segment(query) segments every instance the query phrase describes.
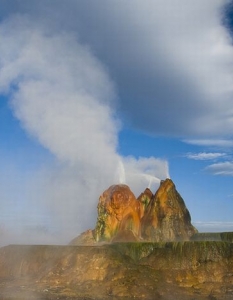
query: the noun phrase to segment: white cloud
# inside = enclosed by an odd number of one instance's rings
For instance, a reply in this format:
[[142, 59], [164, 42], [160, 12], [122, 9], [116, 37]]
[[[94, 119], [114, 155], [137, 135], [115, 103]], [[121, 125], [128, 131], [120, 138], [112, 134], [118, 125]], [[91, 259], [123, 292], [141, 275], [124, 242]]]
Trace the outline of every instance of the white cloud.
[[231, 162], [227, 161], [229, 162], [224, 162], [212, 164], [206, 167], [205, 170], [206, 171], [207, 171], [214, 175], [218, 175], [233, 176], [233, 162]]
[[189, 144], [203, 146], [208, 146], [221, 147], [226, 148], [231, 147], [233, 146], [233, 142], [232, 140], [224, 139], [187, 139], [183, 141]]
[[[150, 0], [129, 2], [125, 1], [109, 1], [102, 0], [97, 2], [93, 1], [87, 4], [83, 2], [78, 14], [80, 17], [79, 21], [72, 23], [73, 28], [76, 28], [83, 39], [88, 42], [107, 63], [116, 80], [120, 95], [121, 107], [133, 124], [141, 129], [154, 133], [170, 134], [180, 136], [223, 136], [232, 133], [232, 107], [231, 102], [233, 90], [232, 68], [233, 60], [233, 49], [230, 36], [222, 22], [222, 8], [228, 1], [223, 0], [203, 1], [199, 0], [192, 2], [181, 0], [154, 1]], [[89, 18], [82, 18], [81, 13]], [[78, 8], [74, 4], [74, 9]]]
[[208, 152], [210, 153], [204, 152], [200, 152], [202, 153], [188, 153], [186, 156], [187, 158], [197, 160], [212, 160], [226, 156], [226, 153], [222, 153], [214, 152], [216, 153]]

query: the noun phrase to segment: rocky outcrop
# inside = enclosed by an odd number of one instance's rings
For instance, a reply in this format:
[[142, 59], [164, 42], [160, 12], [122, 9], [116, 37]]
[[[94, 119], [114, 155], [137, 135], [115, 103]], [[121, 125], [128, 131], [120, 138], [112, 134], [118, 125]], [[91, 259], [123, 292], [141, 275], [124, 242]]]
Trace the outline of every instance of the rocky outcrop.
[[145, 213], [147, 210], [150, 203], [154, 196], [152, 192], [149, 188], [146, 188], [144, 192], [140, 194], [141, 195], [137, 198], [140, 203], [141, 212], [140, 213], [140, 217], [142, 218], [145, 214]]
[[124, 235], [130, 236], [130, 240], [136, 240], [141, 236], [140, 215], [141, 209], [140, 202], [136, 199], [134, 195], [130, 189], [127, 185], [112, 185], [100, 196], [98, 206], [98, 217], [96, 226], [95, 231], [95, 237], [96, 241], [109, 241], [125, 239]]
[[176, 189], [174, 184], [171, 179], [162, 180], [158, 190], [155, 195], [148, 188], [136, 199], [130, 188], [126, 185], [114, 185], [110, 187], [100, 196], [98, 206], [98, 217], [96, 227], [94, 233], [95, 240], [98, 242], [103, 241], [111, 242], [136, 241], [168, 241], [187, 240], [198, 231], [192, 226], [189, 212], [182, 198]]
[[168, 241], [189, 240], [191, 236], [198, 232], [191, 223], [191, 217], [183, 199], [177, 191], [175, 186], [171, 179], [167, 179], [162, 181], [158, 190], [146, 209], [143, 217], [141, 222], [142, 230], [142, 236], [144, 240], [153, 241]]

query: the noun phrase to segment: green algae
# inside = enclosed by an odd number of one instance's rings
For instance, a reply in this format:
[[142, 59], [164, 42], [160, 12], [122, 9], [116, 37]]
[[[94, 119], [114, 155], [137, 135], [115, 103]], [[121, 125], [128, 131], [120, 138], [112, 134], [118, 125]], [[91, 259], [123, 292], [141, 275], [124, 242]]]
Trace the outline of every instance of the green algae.
[[146, 211], [149, 204], [151, 200], [151, 198], [146, 195], [144, 195], [140, 198], [139, 202], [140, 201], [143, 207], [143, 210]]
[[213, 262], [218, 262], [225, 258], [229, 258], [232, 254], [233, 248], [233, 244], [228, 242], [218, 241], [184, 241], [180, 242], [161, 242], [157, 243], [147, 242], [118, 243], [111, 244], [110, 247], [112, 247], [117, 251], [124, 255], [128, 256], [135, 261], [139, 261], [149, 256], [153, 259], [158, 261], [158, 265], [162, 264], [172, 268], [182, 268], [187, 266], [195, 266], [200, 263]]
[[164, 247], [164, 243], [141, 242], [127, 242], [125, 243], [114, 243], [110, 246], [112, 247], [119, 252], [124, 255], [126, 255], [130, 257], [134, 260], [137, 261], [143, 258], [148, 256], [153, 252], [155, 248], [161, 247], [162, 248]]
[[187, 241], [183, 242], [178, 242], [166, 243], [167, 247], [170, 247], [177, 258], [183, 259], [188, 258], [188, 259], [192, 258], [199, 261], [203, 261], [202, 262], [211, 260], [212, 261], [220, 261], [218, 260], [225, 257], [229, 257], [231, 254], [231, 248], [232, 248], [229, 242], [217, 241]]

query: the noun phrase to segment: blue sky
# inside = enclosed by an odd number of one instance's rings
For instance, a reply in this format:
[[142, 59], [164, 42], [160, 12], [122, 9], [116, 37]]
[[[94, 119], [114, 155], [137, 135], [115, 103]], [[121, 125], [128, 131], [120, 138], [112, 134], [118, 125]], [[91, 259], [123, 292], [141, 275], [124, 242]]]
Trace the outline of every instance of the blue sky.
[[97, 205], [99, 194], [111, 184], [120, 183], [128, 184], [136, 196], [149, 185], [154, 193], [162, 179], [170, 176], [184, 199], [192, 217], [193, 224], [201, 231], [233, 231], [233, 187], [232, 183], [233, 169], [232, 147], [233, 109], [233, 48], [232, 44], [233, 10], [231, 1], [221, 0], [198, 0], [192, 3], [184, 0], [146, 0], [142, 1], [72, 0], [68, 1], [52, 0], [31, 1], [0, 0], [0, 163], [0, 195], [1, 199], [0, 228], [3, 243], [66, 243], [81, 232], [95, 226]]

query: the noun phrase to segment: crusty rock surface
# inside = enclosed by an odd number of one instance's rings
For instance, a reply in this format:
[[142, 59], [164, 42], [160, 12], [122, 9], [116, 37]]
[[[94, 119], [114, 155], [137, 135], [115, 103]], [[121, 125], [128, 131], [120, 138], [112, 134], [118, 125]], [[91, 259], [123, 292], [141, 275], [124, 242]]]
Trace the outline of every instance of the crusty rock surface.
[[131, 299], [152, 300], [156, 299], [167, 300], [202, 300], [206, 299], [233, 300], [233, 244], [229, 242], [189, 242], [149, 243], [114, 243], [97, 246], [27, 246], [13, 245], [0, 248], [0, 299], [7, 300], [46, 300], [59, 299], [82, 300], [86, 299], [93, 300]]
[[142, 218], [147, 210], [150, 203], [154, 196], [152, 192], [149, 188], [146, 188], [144, 192], [140, 194], [141, 195], [137, 198], [140, 203], [141, 210], [140, 215], [141, 219]]
[[127, 185], [113, 185], [103, 192], [99, 199], [98, 208], [98, 216], [96, 226], [94, 232], [94, 237], [97, 242], [104, 241], [111, 242], [116, 241], [120, 242], [131, 241], [168, 241], [189, 240], [191, 236], [198, 232], [191, 223], [191, 219], [190, 214], [181, 196], [177, 191], [175, 186], [171, 179], [167, 179], [161, 182], [160, 186], [155, 195], [147, 188], [137, 199]]
[[127, 185], [112, 185], [100, 196], [98, 206], [98, 217], [96, 226], [95, 231], [95, 237], [96, 241], [112, 241], [116, 236], [124, 238], [124, 231], [129, 235], [129, 231], [131, 231], [130, 236], [136, 241], [140, 238], [141, 234], [140, 214], [141, 210], [141, 203], [136, 199], [134, 195], [130, 189]]
[[142, 232], [142, 236], [144, 240], [153, 241], [168, 241], [189, 240], [191, 236], [198, 232], [196, 229], [191, 223], [191, 217], [183, 199], [177, 191], [175, 186], [171, 179], [167, 179], [163, 181], [162, 180], [159, 188], [150, 202], [147, 207], [141, 222]]

